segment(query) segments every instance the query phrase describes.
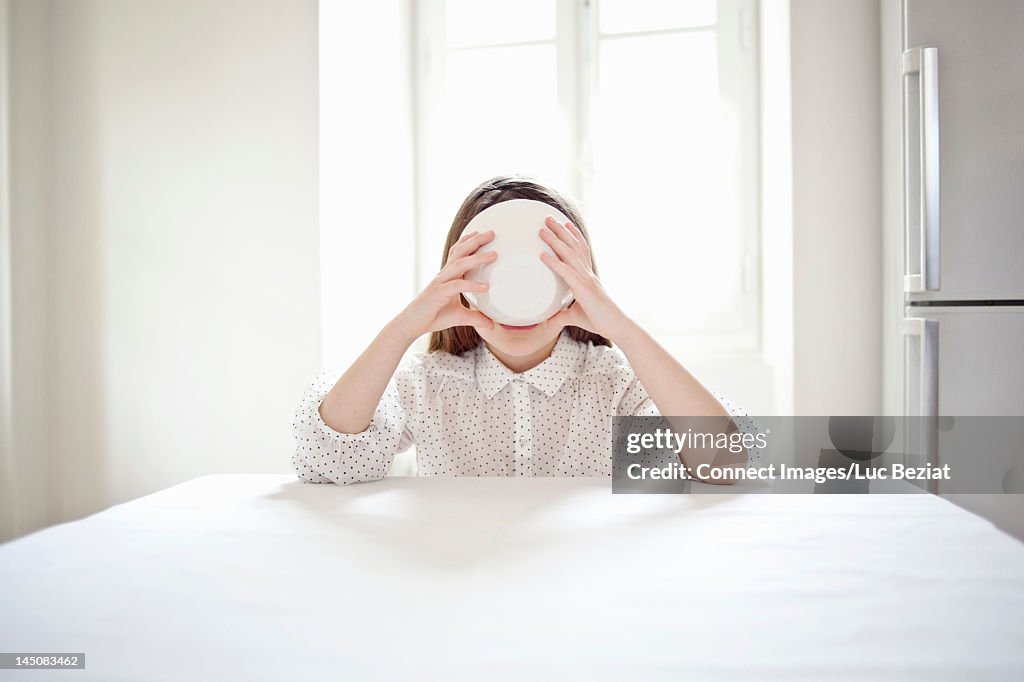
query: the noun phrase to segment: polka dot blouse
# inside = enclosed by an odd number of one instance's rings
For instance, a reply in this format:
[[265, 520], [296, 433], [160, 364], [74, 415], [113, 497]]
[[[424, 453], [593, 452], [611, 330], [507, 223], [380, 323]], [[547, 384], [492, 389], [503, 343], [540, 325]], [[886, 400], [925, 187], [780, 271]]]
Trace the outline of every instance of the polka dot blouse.
[[[293, 433], [297, 446], [291, 464], [303, 482], [344, 484], [381, 479], [387, 474], [395, 456], [415, 443], [418, 475], [483, 476], [612, 476], [612, 416], [659, 416], [658, 410], [619, 349], [573, 340], [564, 329], [549, 357], [531, 369], [517, 374], [503, 364], [483, 343], [460, 356], [443, 352], [415, 353], [408, 365], [395, 370], [366, 430], [356, 434], [337, 433], [320, 418], [319, 405], [341, 374], [330, 371], [322, 372], [309, 384], [294, 416]], [[717, 397], [734, 417], [746, 414], [716, 393]]]

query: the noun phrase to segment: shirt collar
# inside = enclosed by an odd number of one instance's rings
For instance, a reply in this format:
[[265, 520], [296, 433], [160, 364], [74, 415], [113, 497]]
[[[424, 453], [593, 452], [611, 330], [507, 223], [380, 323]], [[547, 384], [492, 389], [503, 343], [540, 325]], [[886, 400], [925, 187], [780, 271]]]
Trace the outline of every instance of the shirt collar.
[[508, 384], [517, 378], [531, 384], [550, 398], [557, 392], [568, 376], [577, 376], [581, 368], [584, 354], [582, 344], [572, 339], [563, 328], [550, 356], [534, 367], [522, 373], [515, 373], [501, 362], [482, 341], [475, 351], [475, 375], [478, 385], [489, 400]]

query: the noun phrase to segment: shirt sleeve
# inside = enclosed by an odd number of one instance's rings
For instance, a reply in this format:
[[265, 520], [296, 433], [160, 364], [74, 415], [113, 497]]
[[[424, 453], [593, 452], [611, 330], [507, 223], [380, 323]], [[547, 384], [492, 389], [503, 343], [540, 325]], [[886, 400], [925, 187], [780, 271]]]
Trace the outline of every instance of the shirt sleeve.
[[390, 380], [366, 429], [360, 433], [348, 434], [336, 431], [325, 423], [319, 413], [319, 407], [323, 399], [337, 381], [339, 373], [327, 371], [317, 375], [305, 390], [293, 418], [293, 434], [296, 446], [292, 456], [292, 467], [303, 482], [347, 484], [382, 479], [387, 475], [395, 455], [408, 449], [414, 441], [401, 399], [398, 373]]
[[629, 384], [619, 403], [617, 414], [624, 416], [649, 416], [656, 417], [661, 415], [658, 409], [637, 376], [630, 371]]

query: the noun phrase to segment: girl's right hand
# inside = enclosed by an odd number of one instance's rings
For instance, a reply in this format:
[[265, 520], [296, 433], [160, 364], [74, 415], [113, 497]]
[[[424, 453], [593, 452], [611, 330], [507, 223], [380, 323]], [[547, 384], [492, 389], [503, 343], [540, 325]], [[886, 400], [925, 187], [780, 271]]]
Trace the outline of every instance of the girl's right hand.
[[417, 297], [395, 319], [411, 338], [417, 338], [423, 334], [458, 326], [473, 326], [479, 329], [493, 329], [493, 321], [482, 313], [463, 306], [459, 295], [464, 292], [480, 293], [487, 290], [488, 285], [464, 279], [464, 275], [472, 269], [493, 262], [498, 254], [494, 251], [475, 253], [481, 246], [493, 240], [494, 236], [493, 229], [482, 233], [476, 231], [462, 235], [458, 242], [451, 247], [445, 265]]

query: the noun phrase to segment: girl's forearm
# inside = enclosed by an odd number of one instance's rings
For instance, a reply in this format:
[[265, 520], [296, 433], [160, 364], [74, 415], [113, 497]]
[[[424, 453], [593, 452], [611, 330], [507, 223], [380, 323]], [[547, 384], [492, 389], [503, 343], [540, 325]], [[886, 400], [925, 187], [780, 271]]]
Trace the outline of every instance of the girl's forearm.
[[364, 351], [338, 380], [321, 402], [319, 409], [320, 416], [329, 427], [341, 433], [359, 433], [367, 429], [378, 404], [391, 378], [409, 347], [416, 340], [393, 319], [378, 334]]
[[647, 332], [633, 321], [628, 321], [613, 340], [622, 350], [634, 371], [662, 415], [697, 416], [730, 416], [727, 411], [709, 390], [708, 390]]
[[[731, 428], [731, 416], [714, 395], [706, 388], [666, 350], [640, 326], [629, 319], [612, 340], [618, 344], [640, 381], [657, 407], [660, 414], [682, 432], [688, 425], [686, 418], [695, 417], [726, 417], [721, 420], [721, 433]], [[727, 449], [711, 450], [690, 450], [683, 451], [685, 464], [693, 471], [701, 464], [708, 464], [718, 468], [737, 468], [746, 464], [747, 452], [733, 453]], [[703, 479], [710, 483], [732, 483], [727, 479]]]

